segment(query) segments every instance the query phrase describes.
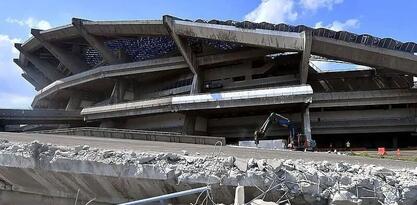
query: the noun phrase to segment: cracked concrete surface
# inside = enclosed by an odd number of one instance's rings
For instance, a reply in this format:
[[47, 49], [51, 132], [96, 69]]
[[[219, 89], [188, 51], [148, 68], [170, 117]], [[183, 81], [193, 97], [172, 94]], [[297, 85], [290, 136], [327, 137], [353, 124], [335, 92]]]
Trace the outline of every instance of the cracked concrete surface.
[[[79, 199], [84, 202], [95, 198], [95, 204], [117, 203], [179, 191], [201, 186], [212, 183], [214, 200], [218, 203], [231, 204], [234, 197], [234, 187], [238, 185], [245, 186], [245, 194], [248, 201], [258, 196], [270, 201], [289, 200], [294, 204], [417, 204], [417, 169], [388, 169], [380, 166], [339, 162], [290, 160], [268, 158], [264, 159], [245, 158], [221, 155], [222, 151], [217, 146], [211, 154], [199, 155], [184, 152], [183, 154], [168, 152], [155, 153], [126, 150], [101, 149], [87, 145], [69, 146], [61, 146], [34, 141], [29, 143], [25, 142], [11, 142], [3, 139], [0, 143], [0, 183], [2, 190], [2, 195], [19, 192], [39, 196], [47, 196], [62, 200], [67, 199], [68, 204], [73, 204], [76, 192], [80, 190]], [[196, 195], [175, 199], [172, 203], [179, 204], [194, 202]], [[6, 198], [1, 197], [0, 202], [7, 204]]]

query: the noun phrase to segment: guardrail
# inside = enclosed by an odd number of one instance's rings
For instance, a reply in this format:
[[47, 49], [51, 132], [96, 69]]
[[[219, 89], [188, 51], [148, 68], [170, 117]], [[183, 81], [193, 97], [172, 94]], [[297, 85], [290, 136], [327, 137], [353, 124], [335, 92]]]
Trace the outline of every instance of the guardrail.
[[74, 135], [82, 136], [101, 137], [139, 140], [154, 141], [168, 142], [185, 143], [196, 144], [215, 145], [219, 141], [224, 145], [226, 144], [225, 137], [200, 136], [196, 135], [184, 135], [180, 133], [176, 132], [168, 132], [154, 131], [142, 130], [122, 129], [110, 128], [88, 127], [79, 127], [75, 128], [70, 128], [49, 130], [35, 131], [30, 133], [49, 134]]

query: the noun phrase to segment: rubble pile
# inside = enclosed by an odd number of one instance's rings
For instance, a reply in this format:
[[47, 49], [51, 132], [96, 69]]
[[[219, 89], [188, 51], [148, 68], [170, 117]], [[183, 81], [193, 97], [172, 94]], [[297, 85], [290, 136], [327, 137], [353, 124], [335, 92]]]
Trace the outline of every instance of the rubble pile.
[[[31, 143], [16, 143], [2, 140], [0, 144], [0, 166], [28, 166], [32, 163], [36, 166], [55, 171], [70, 171], [76, 166], [92, 166], [91, 163], [97, 163], [114, 166], [114, 169], [100, 170], [102, 175], [159, 179], [164, 180], [168, 179], [175, 180], [179, 183], [202, 184], [213, 184], [213, 186], [242, 186], [254, 188], [256, 195], [252, 201], [262, 199], [281, 203], [288, 201], [293, 204], [417, 204], [417, 170], [392, 170], [372, 165], [353, 165], [345, 163], [330, 163], [325, 161], [317, 162], [298, 160], [294, 161], [278, 159], [244, 159], [221, 155], [221, 151], [214, 151], [212, 155], [205, 156], [186, 152], [182, 154], [170, 153], [149, 153], [126, 151], [104, 150], [90, 147], [86, 145], [73, 147], [44, 144], [35, 141]], [[12, 161], [12, 156], [20, 156], [27, 160]], [[71, 166], [61, 166], [69, 162], [76, 164]]]

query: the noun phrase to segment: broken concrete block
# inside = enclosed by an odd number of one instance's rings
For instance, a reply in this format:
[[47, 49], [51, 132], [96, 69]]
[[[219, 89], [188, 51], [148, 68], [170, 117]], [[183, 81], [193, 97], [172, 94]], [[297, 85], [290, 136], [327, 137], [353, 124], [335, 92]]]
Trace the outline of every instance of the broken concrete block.
[[251, 205], [278, 205], [277, 203], [273, 202], [268, 202], [264, 201], [261, 199], [257, 199], [253, 200], [250, 204]]
[[248, 168], [248, 162], [246, 160], [238, 158], [236, 158], [234, 162], [234, 165], [241, 171], [246, 172]]
[[276, 172], [280, 170], [282, 168], [283, 162], [282, 160], [272, 159], [274, 160], [268, 159], [267, 161], [267, 165], [271, 168], [272, 168], [273, 171]]
[[358, 205], [362, 204], [362, 200], [357, 198], [353, 193], [346, 191], [341, 191], [335, 193], [331, 201], [330, 202], [331, 205]]

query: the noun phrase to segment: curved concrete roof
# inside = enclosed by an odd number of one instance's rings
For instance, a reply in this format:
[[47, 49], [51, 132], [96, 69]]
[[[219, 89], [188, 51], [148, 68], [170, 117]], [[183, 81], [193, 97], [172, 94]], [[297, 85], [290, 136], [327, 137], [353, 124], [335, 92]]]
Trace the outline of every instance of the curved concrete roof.
[[[154, 61], [148, 59], [155, 59], [167, 54], [167, 50], [172, 50], [178, 43], [173, 41], [170, 34], [173, 33], [186, 39], [190, 42], [204, 39], [209, 44], [222, 50], [229, 50], [242, 47], [257, 47], [270, 50], [303, 52], [306, 48], [306, 42], [311, 40], [311, 53], [328, 58], [379, 68], [386, 68], [404, 73], [417, 74], [417, 56], [413, 54], [417, 51], [417, 44], [410, 42], [403, 43], [389, 38], [380, 38], [365, 34], [359, 35], [344, 31], [334, 31], [322, 28], [314, 29], [303, 25], [295, 26], [284, 24], [277, 24], [213, 20], [209, 21], [198, 20], [194, 21], [184, 20], [169, 16], [170, 22], [168, 29], [165, 15], [164, 20], [99, 21], [82, 20], [82, 25], [85, 32], [96, 37], [105, 37], [106, 41], [102, 42], [101, 51], [112, 50], [120, 48], [126, 49], [128, 53], [136, 56], [132, 59], [137, 62], [127, 63], [119, 62], [113, 65], [105, 66], [100, 66], [98, 62], [103, 58], [100, 52], [92, 51], [83, 59], [90, 58], [90, 62], [86, 62], [90, 67], [79, 73], [65, 78], [59, 79], [42, 89], [36, 97], [34, 102], [58, 90], [94, 80], [106, 73], [114, 73], [108, 76], [118, 76], [132, 73], [125, 71], [134, 68], [139, 72], [145, 72], [146, 69], [137, 69], [143, 65]], [[42, 47], [47, 47], [43, 41], [50, 42], [64, 41], [84, 37], [74, 24], [75, 18], [71, 24], [39, 32], [38, 37], [29, 39], [21, 46], [25, 52], [33, 52]], [[177, 61], [179, 67], [188, 67], [189, 63], [186, 58], [186, 63], [182, 60]], [[77, 68], [77, 64], [67, 66], [70, 62], [59, 62], [67, 67]], [[155, 52], [143, 57], [142, 53]], [[133, 51], [128, 50], [133, 46]]]

